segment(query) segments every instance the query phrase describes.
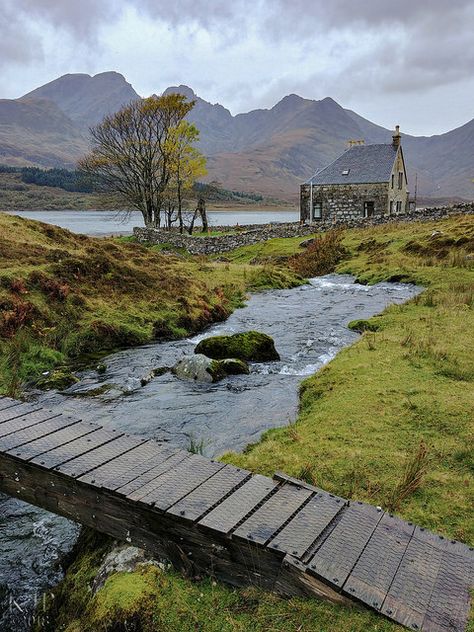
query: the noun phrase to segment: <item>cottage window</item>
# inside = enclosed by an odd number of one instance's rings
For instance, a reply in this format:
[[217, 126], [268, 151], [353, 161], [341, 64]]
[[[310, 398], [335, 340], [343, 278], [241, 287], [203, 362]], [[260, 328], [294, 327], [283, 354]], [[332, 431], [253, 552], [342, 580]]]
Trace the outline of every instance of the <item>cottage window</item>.
[[372, 217], [374, 214], [374, 209], [375, 205], [373, 201], [367, 201], [365, 202], [364, 203], [364, 217], [367, 218]]
[[393, 190], [394, 186], [394, 178], [395, 178], [394, 174], [392, 174], [391, 179], [391, 187]]
[[322, 203], [320, 202], [315, 202], [313, 205], [313, 220], [316, 219], [321, 219], [322, 217]]
[[390, 201], [390, 212], [389, 210], [390, 215], [393, 214], [394, 206], [394, 201], [392, 201], [394, 200]]
[[342, 171], [342, 175], [349, 175], [350, 171], [350, 169], [345, 169]]
[[402, 189], [403, 181], [403, 172], [399, 172], [398, 179], [398, 188], [401, 189]]

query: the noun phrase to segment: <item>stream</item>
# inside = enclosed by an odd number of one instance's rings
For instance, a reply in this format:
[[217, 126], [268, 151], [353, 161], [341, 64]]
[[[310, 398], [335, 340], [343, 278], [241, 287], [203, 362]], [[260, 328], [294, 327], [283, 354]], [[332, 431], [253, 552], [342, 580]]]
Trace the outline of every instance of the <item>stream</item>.
[[[152, 344], [115, 353], [103, 359], [106, 369], [101, 375], [94, 369], [79, 373], [80, 381], [63, 393], [52, 391], [37, 394], [40, 404], [122, 431], [155, 438], [177, 448], [188, 448], [191, 442], [202, 446], [204, 456], [215, 457], [228, 450], [241, 450], [249, 443], [257, 441], [263, 432], [269, 428], [288, 425], [297, 415], [299, 383], [332, 359], [338, 351], [354, 342], [359, 335], [346, 328], [351, 320], [373, 316], [390, 304], [403, 303], [420, 292], [420, 288], [406, 284], [388, 283], [366, 286], [355, 283], [353, 277], [346, 275], [328, 275], [313, 279], [305, 286], [287, 290], [274, 290], [252, 295], [244, 308], [237, 310], [223, 323], [216, 324], [203, 333], [190, 339]], [[72, 547], [79, 528], [75, 523], [0, 494], [0, 630], [17, 632], [30, 629], [32, 611], [44, 591], [59, 581], [62, 575], [60, 557]], [[248, 331], [252, 328], [273, 336], [281, 361], [251, 365], [251, 375], [232, 376], [216, 384], [200, 384], [181, 380], [167, 373], [142, 386], [141, 382], [154, 368], [173, 365], [183, 355], [191, 353], [198, 341], [211, 335]], [[85, 394], [100, 388], [102, 393], [91, 397]]]

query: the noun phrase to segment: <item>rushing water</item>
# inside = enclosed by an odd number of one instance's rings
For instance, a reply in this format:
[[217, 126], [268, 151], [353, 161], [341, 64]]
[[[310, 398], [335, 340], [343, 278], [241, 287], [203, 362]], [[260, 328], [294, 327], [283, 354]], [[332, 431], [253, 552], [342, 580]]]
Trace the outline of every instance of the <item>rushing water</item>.
[[[134, 211], [128, 214], [119, 213], [115, 211], [89, 211], [61, 210], [59, 211], [17, 211], [13, 214], [23, 217], [45, 222], [65, 228], [73, 232], [97, 236], [113, 234], [121, 234], [126, 235], [131, 234], [134, 226], [144, 226], [143, 219], [140, 212]], [[208, 218], [210, 226], [230, 226], [250, 224], [263, 224], [299, 221], [299, 214], [297, 210], [245, 210], [231, 207], [224, 211], [208, 211]]]
[[[39, 394], [39, 401], [43, 404], [120, 430], [152, 437], [176, 447], [188, 447], [191, 439], [202, 442], [206, 456], [216, 456], [229, 449], [241, 449], [250, 442], [256, 441], [266, 429], [287, 424], [296, 417], [298, 385], [303, 378], [313, 373], [334, 357], [339, 350], [353, 342], [358, 336], [346, 327], [350, 320], [369, 317], [381, 311], [389, 304], [404, 302], [420, 290], [410, 285], [382, 283], [371, 287], [356, 284], [350, 276], [330, 275], [312, 280], [309, 284], [296, 289], [264, 292], [251, 297], [246, 307], [235, 312], [226, 322], [213, 326], [205, 333], [188, 340], [158, 343], [119, 352], [105, 358], [106, 372], [99, 376], [95, 370], [84, 371], [78, 384], [68, 390], [67, 395], [51, 391]], [[39, 592], [58, 581], [60, 573], [57, 563], [59, 555], [70, 547], [77, 533], [77, 526], [64, 519], [15, 500], [3, 497], [0, 501], [0, 601], [7, 610], [3, 624], [13, 630], [27, 629], [16, 603], [27, 614]], [[265, 332], [274, 338], [281, 361], [253, 365], [250, 376], [232, 376], [217, 384], [205, 385], [180, 380], [168, 373], [156, 378], [142, 388], [140, 380], [154, 368], [173, 365], [182, 355], [192, 353], [198, 340], [210, 335], [245, 331], [251, 328]], [[91, 390], [104, 385], [111, 387], [100, 396], [77, 398], [74, 394]]]

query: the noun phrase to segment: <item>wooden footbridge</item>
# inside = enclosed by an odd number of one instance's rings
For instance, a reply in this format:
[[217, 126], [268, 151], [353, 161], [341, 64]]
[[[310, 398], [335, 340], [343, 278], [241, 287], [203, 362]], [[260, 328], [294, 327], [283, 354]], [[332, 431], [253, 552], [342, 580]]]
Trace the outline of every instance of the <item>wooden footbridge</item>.
[[176, 567], [192, 575], [208, 574], [236, 586], [255, 584], [286, 596], [315, 596], [351, 606], [358, 602], [413, 630], [464, 632], [469, 614], [470, 590], [474, 580], [474, 549], [441, 537], [365, 503], [348, 501], [278, 473], [272, 479], [183, 451], [170, 449], [154, 441], [126, 435], [9, 398], [0, 398], [0, 491], [66, 517], [171, 560]]

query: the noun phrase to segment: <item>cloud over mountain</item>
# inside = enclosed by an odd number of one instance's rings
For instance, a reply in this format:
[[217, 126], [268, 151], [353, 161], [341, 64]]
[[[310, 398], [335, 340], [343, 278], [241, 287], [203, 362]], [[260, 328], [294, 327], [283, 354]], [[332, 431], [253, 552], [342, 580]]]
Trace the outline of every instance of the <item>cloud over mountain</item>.
[[268, 107], [280, 93], [297, 92], [313, 99], [329, 94], [352, 109], [365, 110], [371, 117], [388, 125], [397, 111], [402, 125], [414, 132], [442, 131], [473, 117], [474, 49], [471, 42], [474, 25], [474, 3], [470, 0], [447, 2], [443, 0], [365, 0], [358, 2], [351, 0], [235, 0], [229, 3], [218, 0], [126, 0], [119, 2], [111, 0], [3, 0], [0, 6], [0, 92], [11, 97], [20, 95], [33, 80], [46, 82], [56, 76], [84, 68], [92, 75], [112, 66], [132, 79], [140, 93], [145, 94], [162, 90], [171, 83], [183, 80], [193, 85], [210, 100], [223, 98], [234, 113], [250, 107]]

